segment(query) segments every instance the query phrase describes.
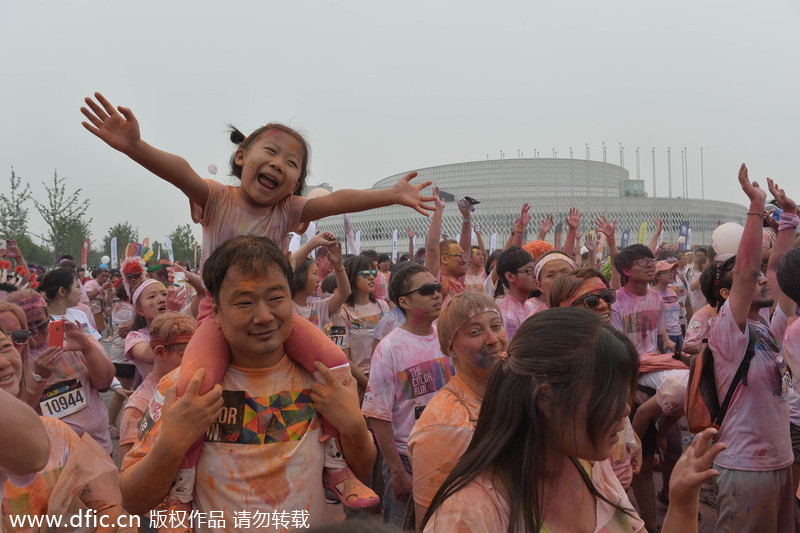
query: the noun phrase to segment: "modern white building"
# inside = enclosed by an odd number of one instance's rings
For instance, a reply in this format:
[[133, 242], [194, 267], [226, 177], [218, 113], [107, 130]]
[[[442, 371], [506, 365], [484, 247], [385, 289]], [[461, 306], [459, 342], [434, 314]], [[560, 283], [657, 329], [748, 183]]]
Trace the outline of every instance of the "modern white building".
[[[537, 237], [540, 221], [548, 214], [553, 214], [556, 224], [563, 222], [571, 206], [577, 207], [583, 214], [580, 231], [586, 233], [595, 228], [594, 221], [600, 214], [617, 221], [617, 245], [621, 244], [623, 231], [630, 230], [629, 244], [636, 243], [641, 222], [648, 221], [648, 240], [652, 235], [657, 217], [664, 222], [664, 241], [676, 242], [681, 223], [688, 220], [692, 229], [692, 245], [709, 245], [712, 232], [720, 222], [745, 223], [746, 207], [733, 203], [701, 199], [648, 197], [644, 188], [644, 181], [629, 179], [629, 172], [621, 166], [591, 160], [543, 158], [518, 158], [458, 163], [418, 169], [419, 176], [415, 181], [430, 180], [445, 193], [448, 204], [445, 211], [442, 231], [453, 238], [460, 232], [461, 220], [455, 201], [464, 196], [469, 196], [479, 201], [472, 216], [473, 222], [481, 225], [485, 245], [489, 247], [491, 233], [498, 233], [497, 246], [502, 248], [524, 203], [530, 203], [532, 218], [525, 235], [526, 241]], [[398, 229], [398, 254], [408, 251], [407, 227], [417, 233], [417, 247], [423, 246], [430, 220], [407, 207], [391, 206], [349, 216], [353, 232], [361, 230], [361, 249], [372, 249], [387, 253], [392, 249], [392, 230]], [[340, 237], [344, 235], [343, 217], [337, 216], [320, 220], [317, 226], [320, 231], [332, 231]], [[373, 189], [391, 188], [408, 171], [382, 179], [373, 185]], [[555, 233], [552, 229], [547, 238], [552, 242]]]

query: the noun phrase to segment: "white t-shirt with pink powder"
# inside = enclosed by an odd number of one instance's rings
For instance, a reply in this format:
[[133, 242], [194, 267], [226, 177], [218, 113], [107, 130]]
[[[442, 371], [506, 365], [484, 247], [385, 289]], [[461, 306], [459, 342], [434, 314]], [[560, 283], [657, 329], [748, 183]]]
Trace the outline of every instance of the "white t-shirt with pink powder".
[[145, 362], [134, 358], [131, 353], [131, 349], [138, 344], [145, 343], [149, 346], [150, 342], [150, 334], [148, 326], [141, 329], [129, 332], [125, 339], [125, 357], [129, 360], [133, 362], [143, 380], [148, 376], [153, 369], [154, 364]]
[[723, 400], [747, 349], [750, 328], [754, 328], [758, 337], [747, 377], [748, 386], [740, 384], [734, 393], [726, 416], [718, 435], [718, 440], [727, 444], [728, 448], [717, 456], [715, 463], [726, 469], [753, 471], [771, 471], [789, 466], [793, 461], [789, 424], [789, 403], [788, 399], [791, 383], [778, 341], [767, 326], [759, 322], [747, 320], [744, 333], [740, 330], [730, 309], [730, 302], [726, 301], [709, 331], [709, 346], [714, 356], [715, 375], [718, 397]]
[[250, 235], [267, 237], [273, 240], [277, 246], [283, 250], [288, 248], [289, 232], [296, 230], [300, 222], [306, 198], [294, 195], [290, 195], [276, 204], [264, 207], [252, 206], [243, 199], [239, 186], [224, 185], [214, 180], [205, 180], [209, 187], [209, 195], [204, 208], [190, 201], [191, 216], [194, 222], [200, 223], [203, 228], [203, 253], [201, 267], [207, 257], [223, 242], [241, 235]]
[[524, 320], [538, 309], [530, 300], [522, 303], [508, 293], [505, 297], [498, 301], [498, 306], [500, 309], [507, 337], [510, 341]]
[[395, 444], [399, 453], [407, 455], [407, 440], [418, 416], [437, 391], [443, 387], [454, 373], [451, 359], [441, 353], [436, 328], [432, 326], [432, 332], [426, 336], [418, 336], [402, 328], [395, 329], [378, 344], [373, 355], [369, 379], [362, 406], [362, 411], [365, 416], [391, 422]]
[[638, 296], [630, 292], [623, 287], [616, 291], [616, 301], [612, 307], [611, 316], [611, 324], [629, 338], [636, 348], [639, 354], [648, 353], [657, 353], [657, 337], [660, 332], [663, 315], [663, 305], [662, 298], [657, 294], [649, 289], [644, 296]]

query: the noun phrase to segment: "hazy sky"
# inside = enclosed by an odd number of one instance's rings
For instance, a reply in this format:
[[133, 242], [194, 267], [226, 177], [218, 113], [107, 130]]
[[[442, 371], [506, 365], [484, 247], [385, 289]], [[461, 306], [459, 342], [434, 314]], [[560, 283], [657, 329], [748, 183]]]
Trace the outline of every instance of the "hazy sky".
[[[329, 182], [336, 188], [365, 188], [381, 178], [410, 169], [450, 163], [522, 154], [567, 157], [571, 146], [581, 159], [589, 142], [592, 160], [602, 159], [601, 142], [608, 144], [608, 161], [619, 163], [619, 142], [625, 146], [625, 165], [635, 179], [635, 148], [641, 147], [641, 175], [652, 193], [651, 148], [656, 146], [659, 196], [667, 194], [666, 148], [672, 146], [673, 195], [681, 195], [681, 148], [687, 147], [691, 197], [700, 197], [700, 147], [704, 148], [706, 198], [744, 202], [735, 177], [740, 162], [747, 162], [754, 177], [771, 176], [800, 198], [798, 125], [800, 120], [800, 6], [797, 2], [687, 1], [660, 3], [635, 1], [491, 2], [260, 1], [215, 2], [0, 1], [0, 187], [7, 187], [11, 166], [43, 196], [41, 181], [50, 179], [54, 168], [91, 199], [93, 241], [101, 240], [110, 225], [128, 220], [145, 236], [158, 239], [189, 219], [188, 203], [180, 192], [108, 147], [80, 126], [82, 98], [99, 89], [116, 105], [130, 106], [140, 121], [143, 138], [155, 146], [185, 157], [202, 176], [211, 162], [221, 168], [216, 178], [227, 183], [227, 161], [234, 147], [227, 139], [226, 122], [248, 132], [269, 121], [283, 121], [305, 133], [312, 147], [310, 183]], [[31, 204], [31, 229], [43, 232], [43, 223]]]

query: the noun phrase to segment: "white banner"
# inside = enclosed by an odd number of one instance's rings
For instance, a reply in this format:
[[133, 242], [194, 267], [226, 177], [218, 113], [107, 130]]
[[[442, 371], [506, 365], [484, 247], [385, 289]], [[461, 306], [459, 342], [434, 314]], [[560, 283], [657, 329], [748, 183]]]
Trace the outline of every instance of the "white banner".
[[165, 236], [164, 239], [166, 251], [167, 251], [170, 262], [174, 262], [174, 255], [171, 240], [169, 236]]
[[[305, 233], [307, 240], [310, 239], [316, 235], [316, 225], [314, 221], [309, 222], [307, 230]], [[316, 250], [312, 248], [310, 255], [312, 259], [316, 260]]]
[[111, 268], [119, 268], [118, 256], [117, 247], [117, 236], [111, 238], [110, 244], [111, 250], [110, 249], [111, 261]]
[[299, 248], [301, 239], [299, 235], [293, 232], [289, 232], [290, 237], [291, 235], [288, 249], [292, 253], [296, 252]]
[[490, 254], [494, 252], [496, 248], [498, 234], [496, 232], [491, 235], [490, 242]]
[[357, 255], [360, 254], [361, 234], [361, 230], [357, 230], [355, 234], [354, 245], [354, 251], [353, 253]]
[[397, 256], [397, 252], [398, 228], [393, 230], [392, 239], [392, 263], [396, 263], [398, 255]]

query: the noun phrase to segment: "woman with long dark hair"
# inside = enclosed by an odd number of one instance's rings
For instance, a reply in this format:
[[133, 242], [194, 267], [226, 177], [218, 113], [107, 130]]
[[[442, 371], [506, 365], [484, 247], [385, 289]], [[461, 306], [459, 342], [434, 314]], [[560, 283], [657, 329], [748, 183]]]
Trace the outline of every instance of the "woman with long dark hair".
[[[425, 531], [527, 532], [554, 531], [643, 531], [644, 526], [618, 482], [608, 460], [622, 426], [621, 418], [629, 413], [629, 396], [637, 381], [638, 355], [630, 341], [590, 311], [574, 308], [556, 308], [537, 313], [523, 323], [508, 348], [508, 357], [495, 367], [489, 381], [474, 436], [468, 448], [433, 499], [423, 523]], [[714, 430], [707, 430], [696, 439], [674, 470], [671, 488], [671, 504], [662, 531], [696, 531], [699, 484], [717, 474], [709, 468], [714, 457], [726, 446], [722, 443], [709, 447]]]

